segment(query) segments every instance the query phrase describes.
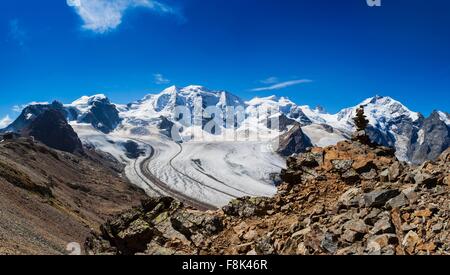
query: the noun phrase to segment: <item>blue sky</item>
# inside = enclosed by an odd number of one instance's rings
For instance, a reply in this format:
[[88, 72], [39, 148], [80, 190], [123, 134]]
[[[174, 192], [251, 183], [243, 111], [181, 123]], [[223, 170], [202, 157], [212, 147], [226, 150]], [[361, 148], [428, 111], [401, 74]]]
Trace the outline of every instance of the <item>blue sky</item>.
[[125, 103], [141, 98], [146, 94], [159, 91], [167, 86], [197, 84], [211, 88], [228, 90], [246, 99], [256, 96], [280, 95], [289, 97], [298, 104], [321, 105], [331, 112], [356, 104], [368, 97], [378, 94], [392, 96], [414, 110], [428, 114], [434, 109], [449, 111], [450, 65], [450, 2], [445, 0], [381, 0], [382, 7], [368, 7], [365, 0], [168, 0], [46, 0], [6, 0], [1, 2], [0, 17], [0, 118], [18, 116], [13, 107], [36, 101], [49, 101], [56, 99], [68, 103], [83, 95], [106, 93], [114, 102]]

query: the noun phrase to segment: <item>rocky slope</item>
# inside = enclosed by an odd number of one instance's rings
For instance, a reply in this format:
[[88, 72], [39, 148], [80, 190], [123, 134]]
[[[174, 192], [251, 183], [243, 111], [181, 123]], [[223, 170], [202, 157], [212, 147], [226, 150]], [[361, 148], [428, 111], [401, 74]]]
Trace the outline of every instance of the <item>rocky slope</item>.
[[143, 192], [133, 187], [121, 176], [122, 166], [110, 157], [85, 148], [83, 155], [76, 155], [51, 149], [43, 144], [26, 138], [18, 138], [13, 140], [5, 140], [0, 143], [0, 254], [65, 254], [67, 243], [76, 242], [82, 244], [91, 231], [95, 230], [111, 216], [124, 211], [133, 205], [137, 205], [141, 199], [145, 198]]
[[449, 191], [450, 185], [450, 150], [445, 151], [437, 161], [425, 163], [417, 167], [410, 166], [396, 159], [394, 150], [384, 147], [372, 147], [355, 142], [343, 141], [334, 146], [323, 148], [312, 148], [307, 152], [288, 159], [288, 168], [281, 173], [284, 183], [279, 186], [278, 194], [273, 198], [242, 198], [233, 201], [222, 209], [214, 212], [203, 212], [187, 207], [170, 198], [146, 199], [141, 206], [124, 213], [102, 225], [100, 234], [95, 234], [86, 240], [87, 252], [91, 254], [234, 254], [252, 255], [261, 254], [331, 254], [336, 255], [359, 254], [439, 254], [448, 255], [450, 251], [450, 229], [448, 223], [450, 219]]

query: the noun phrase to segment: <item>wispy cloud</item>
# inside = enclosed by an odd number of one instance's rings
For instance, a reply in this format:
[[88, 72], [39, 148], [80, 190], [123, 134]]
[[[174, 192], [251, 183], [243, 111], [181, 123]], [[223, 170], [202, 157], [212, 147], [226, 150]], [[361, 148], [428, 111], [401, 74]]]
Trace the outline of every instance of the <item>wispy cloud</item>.
[[5, 128], [11, 124], [12, 120], [7, 114], [4, 118], [0, 119], [0, 129], [1, 129]]
[[176, 10], [169, 6], [160, 2], [153, 0], [67, 0], [67, 5], [73, 7], [83, 21], [83, 28], [97, 33], [106, 33], [115, 29], [121, 24], [124, 14], [128, 9], [135, 8], [144, 8], [152, 10], [156, 12], [168, 14], [177, 14]]
[[164, 77], [162, 74], [158, 73], [156, 74], [154, 74], [154, 82], [159, 85], [167, 84], [170, 83], [170, 80]]
[[259, 91], [267, 91], [278, 90], [293, 86], [301, 84], [310, 83], [312, 82], [312, 80], [304, 79], [297, 79], [299, 80], [294, 80], [277, 83], [274, 84], [266, 87], [255, 88], [251, 90], [256, 92]]
[[263, 80], [258, 81], [263, 84], [272, 84], [280, 82], [278, 81], [280, 80], [276, 77], [272, 76], [273, 77], [269, 77]]
[[20, 21], [18, 19], [14, 19], [9, 21], [9, 35], [10, 39], [16, 43], [22, 48], [25, 44], [26, 40], [28, 36], [27, 33], [22, 26]]
[[21, 105], [14, 105], [12, 108], [13, 111], [17, 113], [20, 113], [24, 107], [24, 105], [20, 106]]

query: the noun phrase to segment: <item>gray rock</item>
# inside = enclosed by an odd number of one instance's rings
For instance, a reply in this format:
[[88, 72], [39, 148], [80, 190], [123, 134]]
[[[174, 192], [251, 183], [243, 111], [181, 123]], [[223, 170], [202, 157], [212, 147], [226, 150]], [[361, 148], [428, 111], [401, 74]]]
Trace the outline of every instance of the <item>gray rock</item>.
[[406, 196], [410, 203], [415, 203], [418, 199], [418, 195], [416, 191], [417, 186], [413, 186], [408, 188], [407, 188], [402, 191], [402, 193]]
[[432, 226], [432, 231], [436, 233], [437, 233], [441, 232], [444, 227], [444, 225], [440, 222]]
[[437, 184], [438, 177], [434, 176], [427, 173], [419, 172], [415, 175], [414, 179], [416, 184], [420, 185], [424, 185], [431, 188], [431, 187], [435, 187]]
[[345, 173], [347, 171], [351, 168], [352, 168], [353, 160], [333, 160], [332, 162], [333, 168], [337, 171], [341, 173]]
[[341, 239], [349, 243], [353, 243], [357, 241], [360, 241], [364, 236], [364, 234], [363, 233], [359, 233], [352, 230], [345, 230], [343, 234], [341, 235]]
[[375, 235], [379, 234], [390, 233], [395, 233], [395, 229], [392, 224], [389, 217], [383, 217], [383, 218], [377, 221], [374, 226], [371, 230], [370, 233]]
[[367, 243], [367, 247], [366, 249], [370, 255], [375, 255], [388, 254], [390, 249], [386, 249], [392, 245], [395, 245], [399, 243], [397, 236], [394, 234], [384, 234], [380, 235], [374, 236], [368, 239]]
[[386, 204], [386, 208], [389, 209], [399, 208], [399, 209], [409, 204], [409, 201], [407, 197], [402, 193], [396, 197], [389, 200]]
[[258, 254], [265, 255], [270, 255], [274, 254], [275, 251], [271, 240], [269, 237], [268, 237], [261, 239], [256, 245], [255, 250]]
[[334, 240], [332, 235], [330, 234], [325, 234], [325, 235], [321, 242], [321, 247], [329, 253], [333, 254], [337, 251], [338, 247], [338, 245]]
[[368, 172], [363, 173], [362, 172], [361, 177], [366, 180], [371, 180], [376, 179], [378, 175], [375, 169], [372, 169]]
[[358, 233], [367, 233], [368, 231], [368, 226], [361, 220], [350, 220], [344, 224], [344, 228], [348, 230], [351, 230]]
[[389, 181], [392, 182], [396, 182], [399, 178], [403, 172], [404, 168], [402, 164], [399, 162], [394, 162], [389, 168]]
[[383, 182], [389, 182], [389, 170], [387, 169], [383, 171], [380, 174], [380, 181]]
[[338, 201], [338, 202], [347, 207], [358, 206], [358, 194], [359, 196], [362, 192], [360, 188], [352, 187], [354, 188], [351, 188], [342, 195], [341, 196]]
[[374, 208], [373, 208], [369, 214], [365, 217], [364, 218], [364, 222], [369, 225], [373, 226], [378, 219], [379, 219], [378, 216], [380, 215], [381, 211], [380, 209]]
[[358, 173], [353, 169], [350, 169], [341, 175], [342, 180], [348, 184], [355, 184], [359, 182], [360, 181], [360, 177]]

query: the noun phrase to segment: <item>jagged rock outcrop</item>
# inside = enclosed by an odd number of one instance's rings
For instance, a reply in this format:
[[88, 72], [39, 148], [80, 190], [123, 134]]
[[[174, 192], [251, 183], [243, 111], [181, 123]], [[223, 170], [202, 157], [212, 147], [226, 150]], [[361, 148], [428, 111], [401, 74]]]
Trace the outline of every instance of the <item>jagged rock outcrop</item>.
[[[396, 159], [394, 150], [386, 147], [369, 146], [356, 142], [344, 141], [335, 146], [324, 148], [312, 148], [307, 152], [288, 158], [288, 169], [284, 170], [281, 176], [285, 182], [279, 186], [279, 191], [274, 198], [242, 198], [234, 200], [222, 209], [215, 212], [203, 212], [185, 207], [171, 199], [150, 200], [149, 208], [145, 202], [142, 207], [109, 222], [105, 228], [118, 224], [100, 236], [93, 236], [87, 240], [88, 252], [94, 254], [112, 253], [117, 254], [201, 254], [254, 255], [281, 254], [320, 255], [325, 254], [340, 255], [359, 254], [389, 255], [420, 254], [450, 254], [450, 230], [448, 223], [450, 216], [449, 194], [450, 182], [450, 149], [444, 152], [436, 162], [427, 162], [418, 167], [411, 166]], [[124, 237], [130, 238], [132, 247], [137, 237], [139, 241], [138, 249], [120, 248]]]
[[68, 114], [63, 106], [63, 104], [57, 101], [55, 101], [50, 104], [33, 104], [28, 106], [24, 108], [18, 118], [14, 121], [7, 127], [3, 131], [5, 132], [10, 131], [19, 133], [23, 131], [23, 129], [29, 127], [32, 122], [40, 115], [49, 110], [54, 110], [60, 112], [65, 118]]
[[429, 117], [424, 120], [422, 125], [420, 129], [414, 137], [411, 142], [410, 149], [410, 158], [413, 163], [418, 164], [422, 163], [427, 160], [433, 160], [438, 158], [441, 153], [445, 150], [450, 147], [450, 128], [440, 117], [439, 113], [435, 110]]
[[169, 197], [162, 197], [160, 198], [150, 198], [143, 201], [141, 207], [137, 207], [122, 214], [101, 226], [101, 234], [93, 236], [87, 239], [85, 246], [90, 254], [118, 254], [127, 255], [139, 253], [164, 255], [183, 254], [198, 254], [205, 247], [207, 238], [208, 238], [222, 230], [222, 221], [220, 217], [207, 212], [202, 212], [183, 207], [183, 204]]
[[87, 104], [89, 107], [87, 112], [80, 114], [77, 120], [82, 123], [88, 123], [92, 125], [97, 129], [105, 133], [109, 133], [117, 127], [121, 121], [121, 118], [119, 117], [119, 113], [115, 105], [111, 103], [107, 97], [101, 96], [96, 96], [89, 98]]
[[293, 154], [297, 154], [306, 151], [306, 149], [313, 146], [310, 140], [303, 132], [300, 125], [296, 121], [293, 127], [286, 132], [286, 133], [279, 137], [279, 144], [278, 153], [283, 156], [289, 156]]
[[124, 147], [126, 152], [126, 156], [131, 159], [136, 159], [144, 153], [146, 151], [139, 147], [139, 145], [134, 141], [130, 140], [124, 143], [123, 142], [123, 147]]
[[[172, 138], [172, 135], [173, 134], [172, 132], [175, 124], [164, 116], [160, 116], [160, 123], [158, 124], [158, 128], [160, 129], [162, 134], [168, 136], [166, 137]], [[175, 140], [180, 140], [181, 138], [177, 132], [177, 136], [175, 137], [173, 137]]]
[[48, 146], [55, 149], [71, 153], [83, 153], [83, 147], [81, 142], [76, 133], [59, 110], [51, 108], [51, 109], [46, 110], [37, 116], [27, 127], [22, 130], [22, 135], [27, 136], [31, 136]]

